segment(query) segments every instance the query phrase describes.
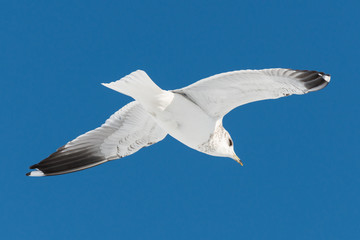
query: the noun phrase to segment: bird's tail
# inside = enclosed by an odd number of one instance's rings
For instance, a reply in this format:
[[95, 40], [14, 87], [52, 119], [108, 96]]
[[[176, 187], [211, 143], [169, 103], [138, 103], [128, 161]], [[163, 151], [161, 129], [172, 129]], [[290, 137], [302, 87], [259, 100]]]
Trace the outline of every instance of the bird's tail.
[[126, 95], [131, 97], [138, 101], [146, 108], [151, 108], [155, 107], [163, 109], [168, 101], [171, 93], [163, 90], [154, 83], [151, 79], [143, 70], [138, 70], [118, 80], [110, 83], [102, 83], [102, 85]]
[[127, 95], [135, 99], [140, 101], [150, 95], [156, 95], [162, 93], [162, 89], [157, 86], [145, 72], [141, 70], [137, 70], [119, 80], [109, 83], [102, 83], [102, 85], [126, 95]]

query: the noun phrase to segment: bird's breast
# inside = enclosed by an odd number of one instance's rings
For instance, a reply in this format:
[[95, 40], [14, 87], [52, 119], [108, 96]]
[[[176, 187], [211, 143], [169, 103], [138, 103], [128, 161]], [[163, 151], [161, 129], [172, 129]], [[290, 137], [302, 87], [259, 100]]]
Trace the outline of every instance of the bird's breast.
[[173, 137], [181, 142], [186, 145], [197, 150], [199, 146], [208, 141], [211, 135], [214, 131], [216, 126], [216, 120], [212, 118], [208, 115], [197, 105], [183, 96], [175, 93], [172, 101], [163, 111], [159, 111], [155, 113], [154, 117], [158, 124]]

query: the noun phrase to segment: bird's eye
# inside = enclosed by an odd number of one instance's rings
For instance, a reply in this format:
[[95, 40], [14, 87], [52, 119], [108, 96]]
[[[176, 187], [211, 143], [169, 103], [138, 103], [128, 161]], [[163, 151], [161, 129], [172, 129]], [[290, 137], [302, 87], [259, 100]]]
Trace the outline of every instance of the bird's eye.
[[230, 147], [234, 144], [233, 143], [231, 139], [227, 139], [229, 140], [229, 145]]

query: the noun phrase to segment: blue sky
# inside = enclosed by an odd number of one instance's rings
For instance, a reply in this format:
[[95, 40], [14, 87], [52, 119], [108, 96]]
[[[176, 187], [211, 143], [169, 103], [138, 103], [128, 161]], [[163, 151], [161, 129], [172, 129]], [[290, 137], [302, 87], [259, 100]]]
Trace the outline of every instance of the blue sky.
[[[0, 221], [2, 238], [8, 239], [282, 239], [360, 239], [359, 212], [359, 93], [360, 81], [358, 76], [360, 28], [358, 13], [360, 5], [357, 1], [86, 1], [14, 1], [2, 2], [0, 10], [0, 62], [2, 85], [0, 89], [2, 172], [0, 176]], [[102, 124], [111, 114], [132, 100], [99, 84], [116, 80], [137, 69], [144, 69], [158, 85], [165, 89], [176, 89], [211, 75], [232, 70], [269, 68], [280, 67], [323, 71], [332, 75], [332, 81], [324, 90], [310, 94], [248, 104], [232, 111], [224, 120], [224, 126], [231, 133], [237, 154], [244, 161], [244, 168], [231, 159], [211, 157], [190, 149], [168, 136], [165, 140], [126, 158], [73, 174], [43, 178], [30, 178], [25, 176], [29, 166], [41, 160], [73, 138]]]

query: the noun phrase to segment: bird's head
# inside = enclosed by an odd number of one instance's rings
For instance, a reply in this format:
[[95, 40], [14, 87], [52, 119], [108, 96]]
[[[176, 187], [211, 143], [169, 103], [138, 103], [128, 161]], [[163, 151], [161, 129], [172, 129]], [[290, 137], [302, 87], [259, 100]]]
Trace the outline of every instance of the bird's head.
[[224, 129], [222, 125], [220, 125], [215, 132], [213, 138], [214, 146], [215, 150], [213, 155], [218, 156], [231, 158], [236, 161], [243, 166], [243, 164], [239, 158], [236, 154], [234, 150], [234, 144], [232, 139], [230, 135], [226, 129]]

